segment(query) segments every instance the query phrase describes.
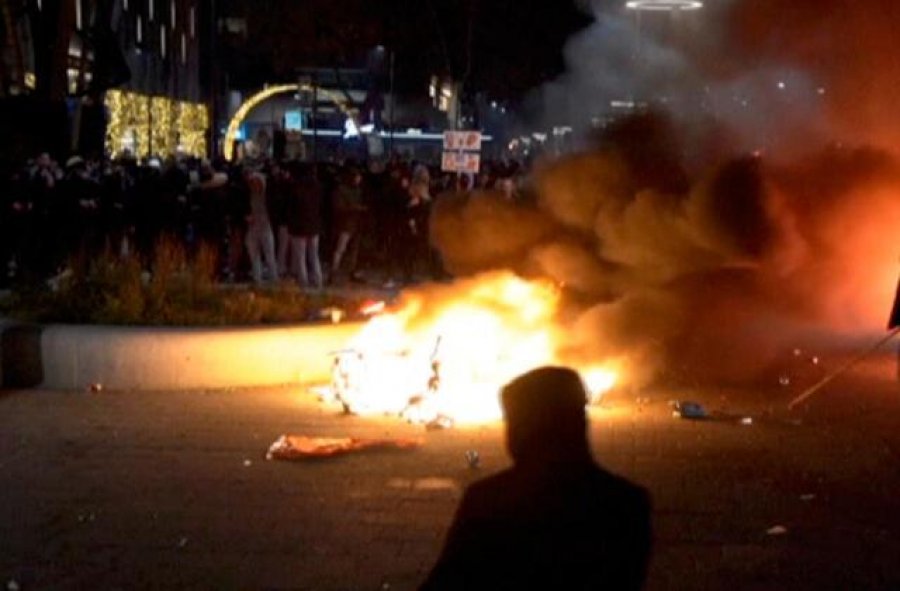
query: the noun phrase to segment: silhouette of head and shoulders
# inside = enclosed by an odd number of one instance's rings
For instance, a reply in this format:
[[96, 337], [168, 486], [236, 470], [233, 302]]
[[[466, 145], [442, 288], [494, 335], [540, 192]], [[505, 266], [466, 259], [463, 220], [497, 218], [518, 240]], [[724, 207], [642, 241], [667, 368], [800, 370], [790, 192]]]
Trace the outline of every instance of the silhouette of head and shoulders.
[[649, 495], [645, 490], [605, 470], [593, 460], [587, 436], [586, 392], [579, 375], [569, 368], [545, 367], [524, 374], [506, 385], [500, 393], [506, 425], [507, 447], [514, 466], [471, 485], [461, 501], [440, 557], [421, 589], [640, 589], [644, 582], [651, 543]]

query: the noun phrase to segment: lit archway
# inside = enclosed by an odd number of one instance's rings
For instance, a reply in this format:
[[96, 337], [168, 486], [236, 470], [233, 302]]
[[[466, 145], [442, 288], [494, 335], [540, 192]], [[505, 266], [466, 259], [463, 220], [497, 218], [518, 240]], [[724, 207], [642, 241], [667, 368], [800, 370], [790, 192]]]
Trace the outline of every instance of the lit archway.
[[242, 123], [251, 110], [261, 103], [276, 95], [292, 92], [306, 91], [310, 92], [314, 90], [319, 94], [324, 96], [336, 104], [347, 117], [355, 121], [356, 113], [343, 97], [338, 92], [307, 84], [281, 84], [267, 87], [244, 101], [232, 117], [230, 121], [226, 132], [223, 149], [223, 157], [229, 161], [233, 160], [238, 132]]

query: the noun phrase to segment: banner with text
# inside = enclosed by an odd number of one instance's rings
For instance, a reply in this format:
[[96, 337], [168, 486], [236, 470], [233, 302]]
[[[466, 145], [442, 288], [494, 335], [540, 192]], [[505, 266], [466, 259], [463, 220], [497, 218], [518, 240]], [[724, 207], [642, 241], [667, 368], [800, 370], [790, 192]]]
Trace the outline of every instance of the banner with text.
[[461, 150], [468, 151], [481, 151], [482, 135], [480, 131], [444, 131], [443, 138], [444, 150], [449, 151], [457, 151]]
[[447, 172], [470, 173], [478, 173], [480, 168], [480, 153], [452, 151], [454, 152], [443, 152], [442, 163], [442, 171]]

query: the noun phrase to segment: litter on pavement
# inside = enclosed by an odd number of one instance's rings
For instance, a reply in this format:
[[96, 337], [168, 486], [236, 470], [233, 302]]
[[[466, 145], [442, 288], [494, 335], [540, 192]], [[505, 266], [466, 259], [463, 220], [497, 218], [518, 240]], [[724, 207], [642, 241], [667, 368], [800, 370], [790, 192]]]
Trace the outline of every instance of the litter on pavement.
[[291, 460], [331, 457], [369, 450], [412, 450], [421, 446], [421, 441], [413, 439], [398, 438], [392, 439], [377, 439], [312, 437], [296, 435], [282, 435], [270, 446], [266, 455], [266, 459]]
[[703, 419], [709, 416], [705, 408], [699, 403], [691, 401], [674, 401], [670, 403], [673, 409], [673, 416], [688, 419]]

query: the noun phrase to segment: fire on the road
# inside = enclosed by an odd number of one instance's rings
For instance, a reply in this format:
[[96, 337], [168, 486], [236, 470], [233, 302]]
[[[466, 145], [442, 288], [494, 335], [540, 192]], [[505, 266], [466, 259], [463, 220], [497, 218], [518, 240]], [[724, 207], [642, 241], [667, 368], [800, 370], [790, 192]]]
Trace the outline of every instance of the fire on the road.
[[[542, 365], [571, 363], [562, 351], [566, 336], [564, 328], [557, 322], [560, 294], [552, 283], [526, 280], [505, 272], [484, 275], [445, 286], [405, 292], [399, 305], [374, 316], [334, 359], [331, 393], [350, 412], [361, 414], [395, 414], [415, 422], [452, 424], [489, 422], [501, 417], [497, 391], [503, 384], [523, 372]], [[578, 364], [594, 403], [619, 382], [619, 370], [614, 361], [602, 361], [591, 365]]]

